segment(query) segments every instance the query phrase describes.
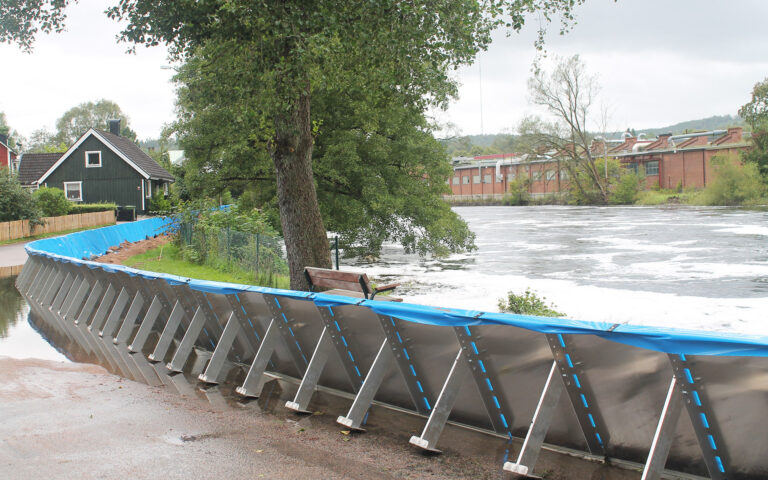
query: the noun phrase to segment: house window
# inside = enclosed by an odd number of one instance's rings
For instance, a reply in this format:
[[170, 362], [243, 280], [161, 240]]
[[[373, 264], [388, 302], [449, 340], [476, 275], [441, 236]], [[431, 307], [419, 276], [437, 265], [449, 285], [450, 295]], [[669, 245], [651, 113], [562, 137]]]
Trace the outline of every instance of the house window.
[[538, 181], [541, 179], [542, 173], [541, 171], [534, 171], [532, 174], [533, 181]]
[[568, 180], [569, 176], [568, 171], [566, 170], [561, 170], [560, 173], [560, 179], [563, 180]]
[[101, 157], [101, 151], [85, 151], [85, 168], [98, 168], [102, 166]]
[[551, 181], [555, 179], [556, 175], [556, 172], [553, 170], [548, 170], [546, 173], [546, 177], [547, 181]]
[[151, 180], [147, 179], [145, 181], [145, 190], [144, 188], [146, 198], [151, 198]]
[[168, 182], [164, 182], [163, 184], [163, 188], [164, 196], [166, 196], [166, 198], [169, 194], [169, 184]]
[[479, 184], [480, 182], [480, 175], [474, 175], [473, 178], [473, 184]]
[[67, 199], [71, 201], [82, 201], [82, 182], [78, 181], [79, 182], [64, 182], [64, 188], [65, 194]]
[[484, 175], [483, 179], [483, 183], [490, 184], [492, 181], [491, 177], [493, 176], [489, 175]]
[[657, 161], [646, 162], [645, 167], [646, 175], [649, 176], [654, 175], [658, 175], [659, 173], [659, 162]]
[[632, 162], [634, 163], [629, 163], [625, 165], [625, 168], [629, 171], [635, 174], [639, 173], [638, 172], [638, 163]]
[[458, 185], [459, 183], [459, 177], [453, 177], [453, 180], [452, 181], [453, 185]]
[[468, 184], [470, 183], [470, 179], [469, 176], [463, 176], [462, 179], [462, 184]]
[[507, 176], [507, 180], [508, 182], [512, 182], [515, 180], [516, 174], [517, 173], [508, 173]]

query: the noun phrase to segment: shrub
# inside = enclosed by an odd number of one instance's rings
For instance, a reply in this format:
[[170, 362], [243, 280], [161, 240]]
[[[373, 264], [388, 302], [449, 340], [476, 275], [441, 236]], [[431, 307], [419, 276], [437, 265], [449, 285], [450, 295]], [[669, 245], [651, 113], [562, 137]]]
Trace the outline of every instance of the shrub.
[[508, 183], [508, 193], [503, 197], [502, 204], [509, 206], [516, 206], [527, 205], [530, 201], [530, 196], [528, 191], [531, 181], [525, 176], [520, 176]]
[[42, 215], [46, 217], [53, 217], [67, 215], [71, 208], [71, 202], [68, 201], [63, 190], [56, 188], [42, 187], [33, 193], [33, 197], [37, 203], [42, 212]]
[[624, 205], [633, 204], [637, 200], [640, 189], [640, 183], [642, 180], [638, 174], [632, 173], [624, 173], [619, 179], [617, 184], [611, 193], [609, 199], [611, 204]]
[[151, 199], [150, 206], [150, 213], [155, 214], [167, 214], [172, 212], [173, 206], [170, 200], [165, 197], [164, 193], [160, 190], [156, 190]]
[[759, 203], [765, 194], [765, 188], [758, 170], [758, 166], [754, 163], [749, 163], [742, 165], [730, 160], [726, 157], [712, 157], [712, 163], [715, 175], [710, 184], [693, 199], [694, 204], [730, 206]]
[[511, 291], [507, 295], [507, 299], [499, 299], [498, 304], [500, 311], [524, 315], [542, 316], [551, 317], [561, 317], [566, 314], [554, 310], [555, 306], [554, 304], [547, 305], [545, 296], [540, 298], [527, 287], [525, 291], [522, 295], [518, 295]]
[[29, 191], [23, 188], [16, 177], [9, 175], [8, 169], [0, 168], [0, 222], [22, 220], [30, 220], [30, 225], [32, 228], [43, 223], [40, 219], [40, 210]]
[[113, 211], [117, 209], [117, 205], [113, 203], [95, 203], [91, 204], [71, 204], [70, 214], [74, 214], [89, 213], [107, 211]]

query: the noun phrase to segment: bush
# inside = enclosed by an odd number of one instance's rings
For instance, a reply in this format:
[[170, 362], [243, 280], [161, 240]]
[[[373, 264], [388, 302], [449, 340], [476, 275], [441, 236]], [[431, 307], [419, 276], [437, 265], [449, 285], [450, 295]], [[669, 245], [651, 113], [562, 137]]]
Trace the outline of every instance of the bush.
[[693, 203], [705, 205], [729, 206], [757, 204], [764, 200], [765, 188], [758, 170], [758, 165], [751, 163], [741, 165], [725, 157], [712, 157], [712, 163], [715, 175], [710, 184], [693, 199]]
[[525, 176], [520, 176], [508, 183], [508, 193], [505, 194], [502, 201], [503, 204], [509, 206], [517, 206], [528, 205], [530, 201], [530, 195], [528, 191], [531, 181]]
[[524, 315], [542, 316], [549, 317], [561, 317], [566, 314], [554, 310], [555, 304], [546, 305], [544, 296], [540, 298], [533, 292], [528, 287], [522, 295], [518, 295], [510, 291], [507, 299], [499, 299], [498, 304], [500, 311]]
[[72, 204], [69, 213], [74, 214], [90, 213], [106, 211], [113, 211], [117, 209], [117, 205], [113, 203], [95, 203], [91, 204]]
[[32, 228], [43, 223], [40, 219], [40, 210], [30, 192], [23, 188], [16, 177], [9, 175], [8, 169], [0, 168], [0, 222], [23, 220], [30, 220], [30, 225]]
[[168, 214], [172, 212], [173, 208], [172, 202], [167, 198], [161, 190], [156, 190], [151, 199], [150, 206], [150, 210], [149, 210], [151, 214]]
[[68, 201], [63, 190], [56, 188], [41, 187], [33, 193], [33, 197], [37, 203], [42, 212], [42, 215], [46, 217], [53, 217], [67, 215], [69, 212], [72, 206], [70, 201]]
[[618, 183], [610, 194], [609, 200], [611, 204], [622, 205], [626, 205], [633, 204], [637, 200], [640, 189], [641, 178], [638, 174], [632, 173], [626, 173], [620, 177]]

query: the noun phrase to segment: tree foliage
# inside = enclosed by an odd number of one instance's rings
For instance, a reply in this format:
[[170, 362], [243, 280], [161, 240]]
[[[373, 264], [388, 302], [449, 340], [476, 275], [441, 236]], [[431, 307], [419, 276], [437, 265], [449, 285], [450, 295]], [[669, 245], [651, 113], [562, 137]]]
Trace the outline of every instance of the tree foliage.
[[69, 109], [56, 121], [57, 132], [55, 138], [55, 142], [71, 145], [84, 133], [90, 128], [95, 128], [104, 130], [108, 129], [108, 121], [114, 119], [121, 119], [121, 135], [136, 141], [136, 133], [129, 126], [129, 119], [115, 102], [103, 99], [96, 102], [85, 102]]
[[10, 175], [7, 168], [0, 168], [0, 222], [20, 220], [31, 220], [32, 226], [40, 224], [40, 211], [30, 192], [22, 187], [15, 175]]
[[43, 216], [50, 217], [62, 216], [69, 213], [71, 204], [67, 199], [64, 191], [60, 189], [56, 188], [41, 187], [33, 193], [33, 197], [41, 211]]
[[741, 107], [738, 113], [747, 123], [752, 129], [752, 148], [749, 152], [744, 153], [742, 157], [745, 163], [750, 163], [756, 165], [759, 172], [763, 177], [764, 182], [768, 183], [768, 77], [764, 80], [756, 84], [753, 89], [751, 101]]

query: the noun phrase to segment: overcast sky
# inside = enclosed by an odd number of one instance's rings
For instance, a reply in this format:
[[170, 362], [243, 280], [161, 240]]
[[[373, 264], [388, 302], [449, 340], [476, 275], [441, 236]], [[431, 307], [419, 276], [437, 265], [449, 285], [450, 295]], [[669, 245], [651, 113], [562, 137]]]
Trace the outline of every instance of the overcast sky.
[[[740, 105], [748, 101], [753, 84], [768, 77], [768, 31], [763, 24], [768, 15], [768, 0], [713, 1], [709, 0], [589, 0], [577, 10], [578, 23], [572, 32], [561, 38], [555, 31], [546, 38], [549, 57], [580, 54], [590, 72], [597, 74], [602, 87], [600, 100], [609, 108], [609, 129], [660, 127], [681, 121], [723, 114], [735, 114]], [[54, 131], [55, 120], [73, 105], [103, 98], [115, 101], [131, 119], [131, 125], [141, 138], [154, 138], [174, 116], [174, 89], [164, 47], [138, 48], [136, 55], [125, 54], [126, 45], [114, 41], [120, 26], [103, 15], [105, 1], [83, 0], [68, 9], [68, 32], [38, 37], [33, 54], [24, 54], [15, 46], [0, 44], [3, 73], [0, 77], [0, 106], [12, 127], [27, 136], [42, 126]], [[533, 42], [539, 20], [531, 17], [524, 32], [507, 37], [500, 31], [488, 51], [481, 54], [477, 63], [455, 72], [461, 85], [460, 98], [447, 111], [434, 114], [439, 123], [451, 123], [463, 134], [481, 133], [481, 90], [482, 94], [482, 129], [484, 133], [513, 132], [522, 116], [536, 111], [529, 105], [526, 84], [535, 54]]]

